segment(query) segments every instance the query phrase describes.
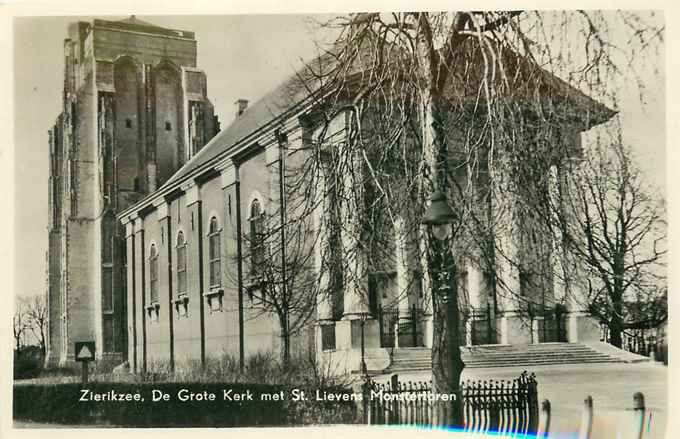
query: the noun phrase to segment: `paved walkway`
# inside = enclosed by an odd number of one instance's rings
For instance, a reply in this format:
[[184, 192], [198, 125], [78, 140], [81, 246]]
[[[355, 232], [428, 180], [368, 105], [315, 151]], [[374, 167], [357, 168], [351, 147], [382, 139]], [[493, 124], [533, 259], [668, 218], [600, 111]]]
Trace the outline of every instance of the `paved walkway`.
[[[551, 433], [560, 433], [560, 438], [576, 437], [581, 421], [583, 402], [587, 395], [593, 396], [594, 404], [594, 413], [593, 438], [616, 438], [618, 430], [621, 426], [630, 425], [630, 408], [633, 402], [633, 394], [638, 391], [644, 394], [651, 420], [648, 424], [648, 434], [645, 438], [654, 439], [664, 438], [668, 412], [667, 367], [657, 363], [619, 364], [608, 364], [558, 365], [535, 367], [528, 370], [535, 373], [538, 383], [539, 401], [549, 399], [553, 410]], [[517, 377], [525, 368], [481, 368], [464, 370], [462, 379], [511, 379]], [[429, 373], [400, 374], [400, 380], [430, 380]], [[376, 377], [377, 380], [388, 380], [389, 375]]]

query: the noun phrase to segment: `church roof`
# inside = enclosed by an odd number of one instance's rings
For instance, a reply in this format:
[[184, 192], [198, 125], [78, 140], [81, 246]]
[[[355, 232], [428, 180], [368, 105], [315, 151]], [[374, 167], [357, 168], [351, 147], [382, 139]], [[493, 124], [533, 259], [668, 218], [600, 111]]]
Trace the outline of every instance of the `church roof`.
[[119, 23], [123, 23], [127, 24], [138, 25], [149, 27], [153, 27], [161, 29], [166, 29], [157, 25], [138, 19], [135, 15], [131, 15], [131, 16], [127, 18], [122, 20], [118, 20]]
[[[225, 129], [220, 132], [174, 174], [155, 192], [137, 204], [137, 209], [148, 200], [158, 197], [159, 193], [171, 191], [173, 187], [205, 170], [209, 169], [219, 160], [244, 148], [251, 147], [264, 130], [275, 128], [290, 115], [300, 111], [314, 102], [314, 97], [302, 83], [299, 72], [290, 77], [251, 106]], [[499, 98], [527, 106], [536, 104], [536, 90], [541, 94], [538, 98], [539, 106], [560, 106], [567, 109], [572, 121], [576, 121], [583, 129], [587, 129], [611, 119], [615, 112], [570, 85], [566, 82], [535, 64], [510, 51], [503, 53], [510, 71], [508, 76], [513, 79], [512, 83], [503, 85]], [[448, 100], [478, 104], [480, 96], [474, 71], [467, 70], [468, 79], [455, 92], [451, 89], [444, 90]], [[328, 53], [317, 58], [311, 62], [320, 64], [336, 58]], [[454, 76], [460, 77], [464, 73], [453, 71]], [[533, 87], [527, 84], [533, 83]]]
[[175, 29], [165, 28], [143, 20], [141, 20], [134, 15], [121, 20], [112, 21], [108, 20], [96, 19], [94, 21], [94, 25], [121, 31], [132, 31], [156, 34], [174, 37], [176, 38], [193, 39], [195, 35], [194, 32]]

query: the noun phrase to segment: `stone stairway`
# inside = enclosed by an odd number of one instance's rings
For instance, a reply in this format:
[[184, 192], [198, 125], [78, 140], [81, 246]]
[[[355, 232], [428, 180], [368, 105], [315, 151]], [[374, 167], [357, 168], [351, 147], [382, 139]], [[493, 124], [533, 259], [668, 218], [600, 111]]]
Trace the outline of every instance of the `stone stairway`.
[[[641, 357], [602, 343], [587, 344], [579, 343], [543, 343], [541, 344], [515, 345], [486, 345], [461, 348], [463, 359], [467, 368], [513, 367], [522, 366], [537, 366], [561, 364], [611, 363], [620, 363], [642, 361], [648, 361], [647, 357]], [[427, 348], [402, 348], [394, 350], [391, 364], [384, 372], [422, 371], [431, 369], [431, 351]]]

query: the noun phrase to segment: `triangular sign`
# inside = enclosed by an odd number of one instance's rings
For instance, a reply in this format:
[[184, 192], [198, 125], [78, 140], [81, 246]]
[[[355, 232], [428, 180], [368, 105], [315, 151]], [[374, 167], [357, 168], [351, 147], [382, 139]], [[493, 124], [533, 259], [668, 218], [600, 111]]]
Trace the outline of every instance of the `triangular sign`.
[[77, 359], [90, 358], [92, 358], [92, 354], [87, 345], [83, 345], [83, 346], [80, 351], [77, 355]]

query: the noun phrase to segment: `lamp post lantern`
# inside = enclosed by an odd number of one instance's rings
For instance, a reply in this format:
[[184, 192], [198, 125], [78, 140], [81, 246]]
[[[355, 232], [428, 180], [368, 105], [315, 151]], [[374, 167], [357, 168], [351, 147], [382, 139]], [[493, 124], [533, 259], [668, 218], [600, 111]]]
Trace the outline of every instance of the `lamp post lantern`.
[[[441, 191], [437, 190], [431, 195], [431, 202], [423, 217], [422, 223], [429, 227], [430, 235], [440, 242], [436, 247], [440, 253], [439, 258], [441, 264], [436, 275], [438, 283], [434, 292], [440, 295], [441, 302], [445, 309], [446, 331], [446, 342], [449, 352], [444, 352], [448, 357], [445, 362], [447, 368], [446, 373], [448, 381], [448, 388], [456, 393], [460, 400], [459, 379], [463, 365], [461, 357], [458, 336], [458, 307], [457, 288], [450, 283], [456, 279], [450, 279], [447, 275], [450, 267], [447, 267], [447, 250], [445, 246], [452, 232], [452, 224], [456, 219], [456, 214], [447, 202], [446, 197]], [[451, 426], [461, 426], [463, 421], [459, 408], [462, 401], [451, 401], [449, 408], [451, 414], [450, 421]]]

